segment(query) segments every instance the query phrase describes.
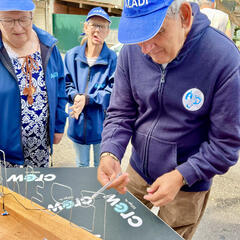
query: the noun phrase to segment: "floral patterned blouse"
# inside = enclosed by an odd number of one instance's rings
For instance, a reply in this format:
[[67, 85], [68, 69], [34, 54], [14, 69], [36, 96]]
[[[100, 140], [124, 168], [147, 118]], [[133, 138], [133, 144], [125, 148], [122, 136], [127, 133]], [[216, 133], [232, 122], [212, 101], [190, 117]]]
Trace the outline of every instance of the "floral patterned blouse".
[[[19, 57], [5, 42], [4, 45], [12, 62], [18, 81], [21, 99], [21, 106], [22, 128], [22, 142], [25, 162], [24, 167], [28, 165], [34, 167], [48, 167], [49, 159], [49, 148], [48, 125], [49, 110], [48, 109], [48, 102], [46, 86], [42, 64], [41, 55], [39, 51], [36, 52], [30, 55], [26, 58]], [[25, 88], [29, 88], [29, 74], [27, 74], [27, 64], [29, 64], [28, 67], [32, 64], [31, 71], [31, 80], [34, 90], [31, 94], [32, 102], [28, 100], [28, 97], [24, 91]], [[6, 161], [6, 167], [19, 167], [19, 165], [14, 165]]]

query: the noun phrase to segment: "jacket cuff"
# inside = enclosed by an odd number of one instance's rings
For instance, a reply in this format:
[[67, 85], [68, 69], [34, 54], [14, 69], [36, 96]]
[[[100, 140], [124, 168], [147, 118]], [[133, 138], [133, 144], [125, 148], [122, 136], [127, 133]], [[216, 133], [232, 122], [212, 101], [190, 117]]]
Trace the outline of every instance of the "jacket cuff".
[[68, 116], [68, 115], [65, 111], [61, 109], [57, 109], [56, 114], [55, 129], [54, 133], [64, 133], [65, 123], [66, 125], [66, 119]]
[[190, 187], [196, 182], [200, 180], [201, 180], [199, 176], [197, 175], [196, 171], [193, 167], [189, 162], [186, 162], [182, 164], [175, 168], [182, 174], [183, 177], [186, 181], [188, 186]]
[[73, 100], [73, 104], [75, 100], [75, 99], [78, 95], [82, 95], [84, 94], [80, 94], [78, 93], [74, 95]]
[[119, 149], [119, 146], [118, 146], [114, 144], [112, 144], [108, 142], [109, 143], [103, 143], [101, 144], [101, 148], [100, 155], [105, 152], [108, 152], [114, 155], [121, 162], [122, 158], [124, 154], [124, 149]]
[[85, 100], [85, 105], [89, 105], [90, 103], [90, 99], [89, 95], [85, 95], [86, 101]]
[[76, 91], [75, 91], [71, 93], [69, 97], [69, 101], [73, 101], [71, 103], [73, 104], [74, 103], [74, 99], [76, 96], [76, 95], [80, 94]]

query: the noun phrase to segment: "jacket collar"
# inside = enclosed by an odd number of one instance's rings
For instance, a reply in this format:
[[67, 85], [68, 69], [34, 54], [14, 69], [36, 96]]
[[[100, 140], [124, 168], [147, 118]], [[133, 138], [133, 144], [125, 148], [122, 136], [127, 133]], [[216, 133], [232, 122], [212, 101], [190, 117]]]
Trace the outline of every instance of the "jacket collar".
[[[107, 65], [108, 63], [108, 54], [109, 50], [105, 42], [104, 43], [102, 49], [99, 56], [98, 57], [94, 65], [97, 64]], [[76, 55], [75, 60], [79, 60], [87, 64], [87, 59], [85, 54], [85, 50], [87, 45], [87, 40], [80, 48], [79, 54]]]
[[40, 42], [49, 47], [50, 47], [57, 43], [58, 41], [58, 40], [47, 32], [39, 28], [34, 25], [33, 24], [33, 29], [36, 33], [40, 41]]
[[194, 3], [191, 3], [193, 17], [193, 21], [191, 29], [184, 43], [184, 44], [177, 57], [170, 63], [168, 64], [172, 64], [169, 66], [174, 66], [183, 60], [193, 48], [199, 41], [199, 40], [203, 35], [206, 31], [210, 24], [210, 22], [207, 17], [207, 16], [201, 13], [199, 8], [198, 4]]

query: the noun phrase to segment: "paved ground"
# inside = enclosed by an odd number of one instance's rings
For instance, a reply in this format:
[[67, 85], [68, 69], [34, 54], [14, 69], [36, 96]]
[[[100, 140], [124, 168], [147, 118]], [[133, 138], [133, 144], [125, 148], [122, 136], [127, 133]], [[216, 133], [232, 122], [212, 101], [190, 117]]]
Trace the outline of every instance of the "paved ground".
[[[240, 160], [238, 164], [231, 168], [229, 172], [222, 176], [217, 176], [214, 178], [214, 182], [211, 193], [210, 198], [206, 212], [198, 229], [193, 239], [194, 240], [240, 240], [240, 188], [239, 184], [240, 174]], [[75, 154], [73, 149], [72, 144], [65, 134], [62, 142], [58, 145], [54, 146], [54, 152], [53, 159], [55, 167], [68, 167], [75, 166]], [[129, 146], [123, 159], [122, 164], [124, 170], [128, 162], [129, 156], [131, 151], [131, 147]]]

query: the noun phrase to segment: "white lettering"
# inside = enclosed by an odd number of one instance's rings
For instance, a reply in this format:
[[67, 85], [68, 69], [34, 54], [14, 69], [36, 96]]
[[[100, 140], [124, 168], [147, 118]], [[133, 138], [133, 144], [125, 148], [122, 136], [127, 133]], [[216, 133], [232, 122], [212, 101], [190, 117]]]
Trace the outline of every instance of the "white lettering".
[[26, 180], [27, 182], [34, 181], [39, 182], [46, 181], [51, 182], [49, 181], [54, 181], [56, 178], [57, 177], [53, 174], [48, 174], [44, 176], [43, 174], [39, 175], [39, 177], [36, 177], [36, 175], [30, 174], [25, 176], [25, 179], [22, 174], [17, 176], [14, 174], [10, 176], [7, 180], [7, 182], [11, 182], [11, 181], [15, 182], [19, 181], [17, 182], [23, 182], [23, 180]]
[[125, 214], [123, 213], [119, 214], [121, 215], [123, 219], [126, 219], [134, 215], [136, 213], [132, 212], [130, 212]]
[[141, 7], [145, 5], [148, 5], [148, 0], [125, 0], [125, 6], [126, 8]]
[[48, 174], [44, 176], [44, 181], [51, 182], [49, 181], [54, 181], [56, 179], [56, 175], [52, 174]]
[[138, 5], [136, 1], [137, 0], [133, 0], [132, 5], [131, 7], [135, 7], [134, 6], [138, 7]]
[[76, 202], [75, 207], [81, 207], [81, 202], [79, 198], [76, 198], [75, 200]]
[[138, 0], [138, 4], [139, 6], [143, 6], [145, 2], [145, 0], [143, 0], [141, 3], [141, 0]]
[[109, 195], [107, 196], [107, 200], [105, 200], [109, 203], [112, 203], [109, 205], [113, 206], [119, 202], [121, 200], [118, 198], [115, 199], [115, 196], [117, 195], [113, 194], [113, 195]]
[[[134, 216], [128, 219], [128, 221], [129, 225], [133, 227], [140, 227], [141, 226], [143, 222], [141, 218], [137, 216]], [[135, 222], [133, 222], [134, 219]]]
[[8, 181], [6, 182], [14, 181], [12, 182], [21, 181], [22, 183], [23, 179], [23, 175], [19, 175], [17, 178], [15, 174], [14, 174], [6, 180]]
[[38, 178], [36, 178], [35, 182], [36, 180], [36, 182], [43, 181], [43, 174], [40, 174]]
[[62, 204], [57, 202], [54, 207], [52, 204], [49, 204], [48, 207], [49, 210], [55, 212], [64, 210], [63, 209]]

